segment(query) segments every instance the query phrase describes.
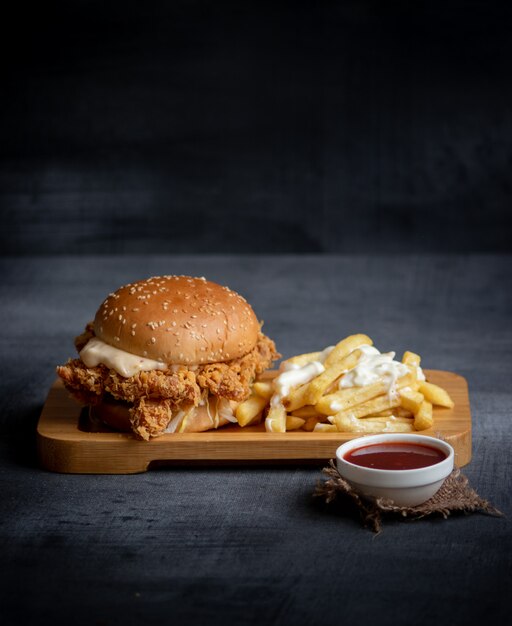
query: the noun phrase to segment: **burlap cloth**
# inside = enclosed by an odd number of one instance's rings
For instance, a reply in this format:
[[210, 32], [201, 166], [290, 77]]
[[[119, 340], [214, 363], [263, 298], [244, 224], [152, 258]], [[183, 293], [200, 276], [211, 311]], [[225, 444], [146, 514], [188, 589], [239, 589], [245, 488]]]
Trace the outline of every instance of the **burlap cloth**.
[[501, 512], [477, 494], [470, 486], [467, 478], [456, 468], [445, 481], [439, 490], [431, 499], [420, 505], [413, 507], [396, 507], [391, 500], [380, 498], [372, 501], [361, 498], [353, 489], [348, 482], [344, 480], [338, 472], [335, 462], [331, 460], [328, 467], [323, 469], [323, 473], [328, 479], [324, 482], [318, 484], [313, 495], [324, 499], [329, 504], [336, 499], [342, 511], [349, 512], [354, 510], [358, 511], [363, 525], [378, 533], [382, 530], [382, 523], [385, 518], [393, 518], [403, 520], [416, 520], [434, 515], [440, 515], [446, 519], [453, 513], [482, 513], [495, 516], [502, 516]]

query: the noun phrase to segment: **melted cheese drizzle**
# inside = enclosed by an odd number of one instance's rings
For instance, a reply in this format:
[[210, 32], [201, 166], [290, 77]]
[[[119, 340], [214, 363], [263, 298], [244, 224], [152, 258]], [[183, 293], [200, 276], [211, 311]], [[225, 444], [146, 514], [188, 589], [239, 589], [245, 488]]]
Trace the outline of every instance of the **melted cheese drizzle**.
[[80, 352], [80, 358], [87, 367], [95, 367], [101, 364], [116, 371], [117, 373], [125, 378], [131, 377], [142, 371], [157, 370], [166, 370], [168, 366], [165, 363], [149, 359], [123, 351], [107, 344], [96, 337], [92, 337]]

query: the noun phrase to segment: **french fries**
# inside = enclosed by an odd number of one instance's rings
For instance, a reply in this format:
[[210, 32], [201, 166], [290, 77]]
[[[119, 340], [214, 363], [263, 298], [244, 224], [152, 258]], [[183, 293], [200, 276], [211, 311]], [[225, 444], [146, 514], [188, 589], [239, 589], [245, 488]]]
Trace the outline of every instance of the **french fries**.
[[296, 430], [300, 428], [304, 425], [306, 420], [302, 418], [290, 415], [287, 415], [286, 420], [286, 431]]
[[391, 397], [388, 395], [383, 395], [345, 410], [339, 412], [333, 416], [334, 422], [338, 425], [338, 420], [346, 416], [357, 418], [362, 418], [373, 415], [378, 412], [400, 406], [400, 397], [396, 395]]
[[345, 356], [335, 363], [326, 368], [325, 371], [309, 383], [304, 395], [305, 404], [309, 404], [314, 405], [318, 402], [322, 395], [334, 381], [338, 379], [342, 374], [356, 366], [360, 356], [360, 350], [353, 350], [355, 351]]
[[336, 421], [336, 427], [337, 431], [348, 432], [369, 433], [392, 432], [413, 432], [414, 428], [412, 420], [405, 418], [399, 419], [392, 416], [388, 418], [384, 417], [380, 418], [369, 418], [360, 420], [350, 415], [345, 415], [340, 417]]
[[324, 365], [327, 368], [340, 362], [352, 352], [362, 345], [373, 345], [373, 341], [367, 336], [363, 334], [358, 334], [354, 335], [351, 335], [339, 342], [329, 354], [325, 360]]
[[433, 404], [448, 408], [453, 408], [454, 403], [447, 392], [440, 387], [434, 384], [422, 381], [419, 386], [419, 390], [427, 401]]
[[235, 412], [236, 419], [241, 427], [244, 427], [252, 423], [268, 404], [268, 399], [258, 395], [253, 394], [246, 400], [238, 405]]
[[403, 356], [402, 361], [403, 364], [409, 365], [415, 367], [419, 367], [421, 362], [421, 357], [418, 355], [412, 352], [408, 351], [406, 351]]
[[252, 389], [255, 394], [265, 399], [269, 400], [274, 392], [271, 381], [256, 381], [253, 385]]
[[286, 423], [287, 415], [285, 410], [282, 405], [275, 405], [277, 406], [271, 407], [265, 420], [265, 428], [267, 432], [278, 433], [282, 433], [286, 432]]
[[[386, 393], [389, 387], [384, 380], [362, 387], [345, 388], [335, 393], [324, 395], [315, 406], [318, 411], [326, 415], [331, 415], [336, 412], [349, 409], [351, 407]], [[397, 381], [396, 389], [400, 389], [409, 385], [413, 384], [413, 378], [411, 374], [407, 374]]]
[[308, 353], [295, 356], [283, 361], [283, 366], [293, 366], [302, 367], [310, 362], [320, 360], [322, 355], [321, 351], [316, 352]]
[[323, 350], [294, 356], [283, 362], [279, 371], [272, 375], [261, 376], [253, 385], [251, 396], [236, 409], [236, 416], [240, 425], [245, 426], [265, 417], [265, 429], [272, 433], [283, 433], [287, 431], [370, 433], [383, 432], [412, 432], [432, 428], [434, 421], [433, 406], [453, 408], [454, 404], [448, 393], [439, 386], [426, 381], [420, 366], [421, 356], [407, 350], [403, 355], [401, 362], [394, 360], [395, 353], [381, 353], [373, 347], [373, 340], [365, 334], [354, 334]]
[[406, 387], [400, 391], [401, 406], [415, 414], [418, 412], [424, 399], [423, 394], [410, 388]]
[[283, 399], [283, 403], [288, 412], [292, 412], [303, 407], [308, 403], [306, 398], [309, 388], [309, 383], [307, 383], [291, 390], [288, 396]]
[[424, 430], [432, 427], [433, 423], [433, 407], [430, 402], [424, 401], [421, 405], [419, 409], [414, 416], [414, 425], [416, 430]]

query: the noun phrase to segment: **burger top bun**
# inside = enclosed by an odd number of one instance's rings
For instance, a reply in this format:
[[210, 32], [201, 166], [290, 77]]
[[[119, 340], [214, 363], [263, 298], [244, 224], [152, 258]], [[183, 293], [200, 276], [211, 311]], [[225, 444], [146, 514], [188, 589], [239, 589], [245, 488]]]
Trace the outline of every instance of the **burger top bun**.
[[206, 280], [187, 276], [160, 276], [126, 285], [107, 297], [95, 315], [94, 330], [97, 337], [109, 345], [133, 354], [170, 364], [185, 364], [192, 365], [226, 361], [243, 356], [256, 346], [260, 326], [253, 310], [243, 297], [228, 288]]

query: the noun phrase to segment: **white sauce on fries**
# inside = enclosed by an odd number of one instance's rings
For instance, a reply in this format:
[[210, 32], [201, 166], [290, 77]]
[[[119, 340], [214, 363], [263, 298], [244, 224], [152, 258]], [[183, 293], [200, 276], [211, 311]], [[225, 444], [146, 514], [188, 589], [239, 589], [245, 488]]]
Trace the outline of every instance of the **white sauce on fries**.
[[313, 361], [297, 369], [292, 369], [284, 372], [274, 379], [274, 387], [276, 391], [272, 398], [271, 403], [274, 406], [280, 403], [283, 398], [289, 395], [290, 389], [308, 383], [320, 374], [326, 370], [321, 361]]
[[126, 378], [133, 376], [141, 371], [158, 370], [167, 370], [167, 364], [135, 355], [109, 345], [97, 338], [98, 337], [92, 337], [80, 352], [79, 355], [81, 359], [87, 367], [95, 367], [101, 364], [114, 370], [120, 375]]
[[362, 354], [356, 366], [342, 376], [338, 385], [340, 389], [352, 387], [360, 387], [372, 384], [383, 379], [388, 381], [389, 387], [388, 392], [390, 396], [396, 394], [396, 381], [410, 371], [406, 365], [394, 360], [396, 352], [380, 353], [379, 350], [372, 346], [363, 345], [357, 348]]

